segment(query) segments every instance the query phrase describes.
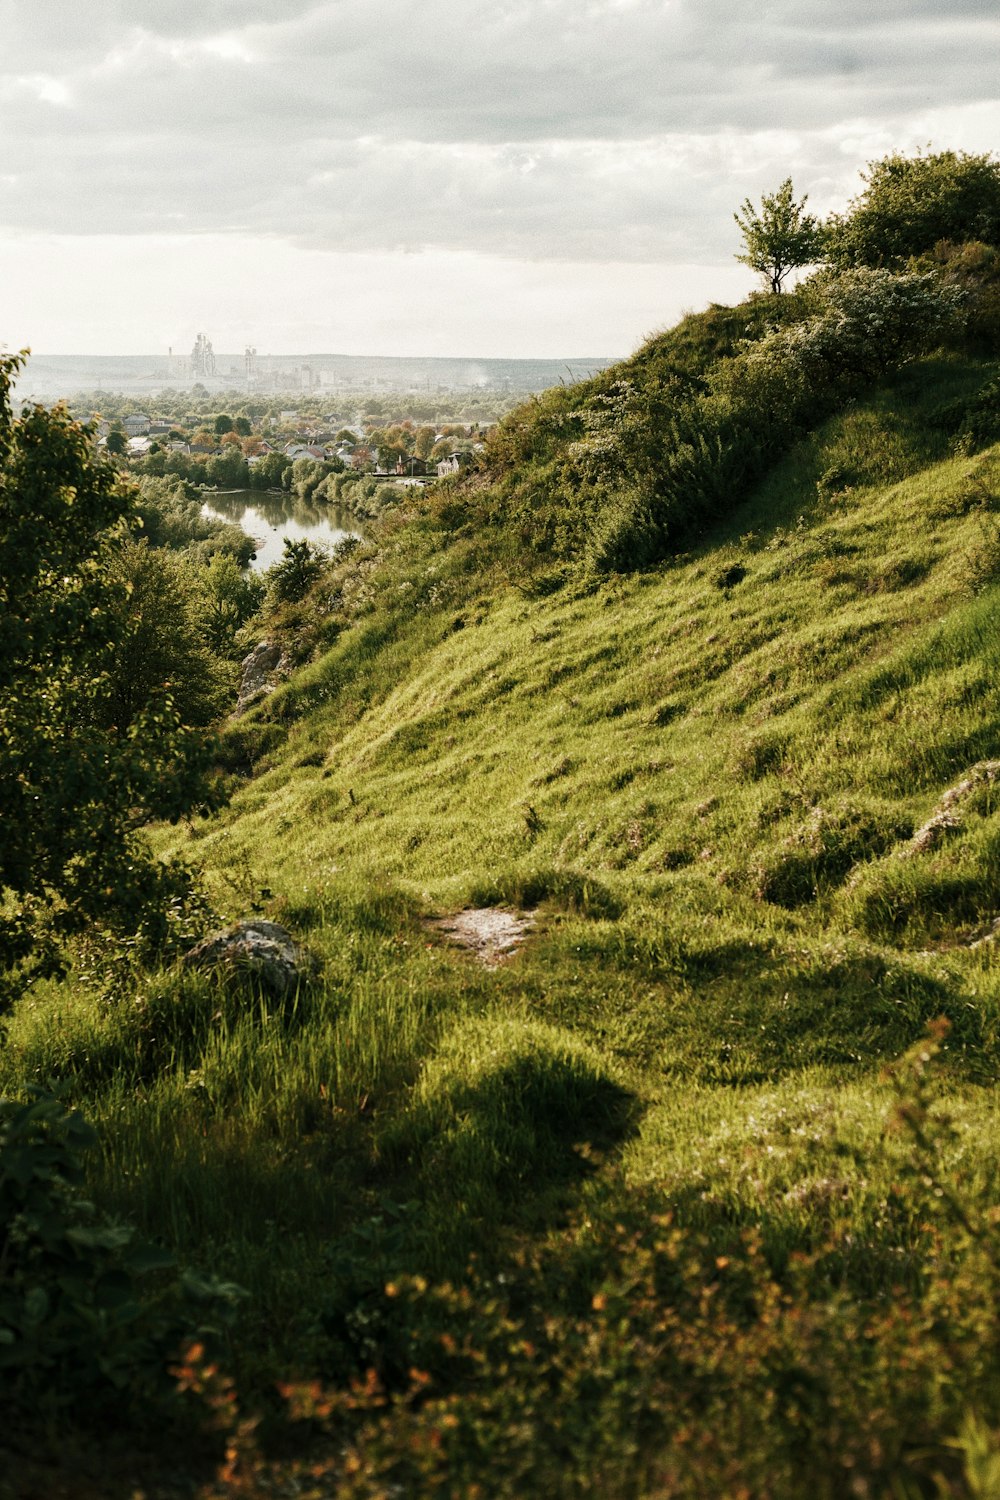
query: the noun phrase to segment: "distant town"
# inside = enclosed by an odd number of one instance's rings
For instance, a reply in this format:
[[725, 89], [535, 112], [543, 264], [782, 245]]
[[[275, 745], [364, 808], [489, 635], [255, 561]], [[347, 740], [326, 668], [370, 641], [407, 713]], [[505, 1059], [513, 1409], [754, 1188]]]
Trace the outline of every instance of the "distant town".
[[346, 472], [404, 483], [420, 483], [461, 470], [481, 447], [493, 420], [483, 410], [456, 420], [433, 422], [415, 420], [412, 414], [386, 414], [383, 402], [378, 412], [345, 413], [344, 409], [320, 412], [314, 399], [307, 408], [274, 409], [260, 401], [245, 403], [233, 411], [213, 412], [204, 409], [212, 403], [205, 399], [193, 410], [183, 412], [175, 401], [168, 410], [135, 410], [129, 398], [111, 398], [102, 411], [89, 410], [89, 402], [72, 403], [74, 414], [92, 423], [97, 448], [138, 473], [159, 476], [172, 475], [204, 485], [227, 488], [277, 488], [288, 483], [282, 476], [290, 469], [322, 476]]
[[189, 354], [157, 356], [31, 356], [16, 385], [22, 404], [64, 402], [73, 416], [91, 425], [97, 447], [136, 477], [167, 478], [214, 490], [290, 490], [299, 497], [363, 506], [377, 484], [420, 485], [466, 468], [482, 448], [491, 427], [510, 409], [555, 384], [574, 384], [609, 366], [610, 359], [544, 360], [466, 360], [317, 355], [306, 358], [262, 355], [249, 344], [240, 357], [216, 354], [211, 336], [199, 331]]
[[240, 354], [216, 353], [211, 336], [199, 331], [189, 354], [169, 349], [164, 355], [33, 355], [18, 388], [21, 396], [49, 399], [87, 390], [147, 395], [164, 389], [189, 390], [199, 386], [208, 393], [278, 394], [284, 392], [316, 392], [325, 390], [386, 391], [433, 394], [459, 391], [531, 394], [561, 383], [573, 384], [614, 361], [606, 356], [541, 359], [419, 358], [314, 353], [304, 356], [261, 353], [248, 344]]

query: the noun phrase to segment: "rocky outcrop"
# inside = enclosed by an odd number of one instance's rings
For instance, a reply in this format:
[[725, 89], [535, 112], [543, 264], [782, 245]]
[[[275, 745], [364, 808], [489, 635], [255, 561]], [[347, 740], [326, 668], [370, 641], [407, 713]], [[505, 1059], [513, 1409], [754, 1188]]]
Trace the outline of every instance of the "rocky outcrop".
[[242, 714], [253, 704], [274, 690], [280, 680], [291, 671], [291, 662], [278, 642], [266, 640], [259, 643], [243, 661], [240, 687], [235, 713]]
[[274, 998], [282, 998], [318, 972], [317, 960], [297, 943], [283, 926], [261, 919], [253, 918], [239, 921], [230, 928], [207, 936], [184, 955], [184, 967], [214, 970], [259, 987]]
[[977, 762], [960, 782], [946, 790], [932, 816], [917, 831], [904, 852], [914, 855], [924, 853], [934, 848], [949, 834], [960, 829], [962, 825], [960, 806], [972, 793], [985, 784], [1000, 781], [1000, 759]]

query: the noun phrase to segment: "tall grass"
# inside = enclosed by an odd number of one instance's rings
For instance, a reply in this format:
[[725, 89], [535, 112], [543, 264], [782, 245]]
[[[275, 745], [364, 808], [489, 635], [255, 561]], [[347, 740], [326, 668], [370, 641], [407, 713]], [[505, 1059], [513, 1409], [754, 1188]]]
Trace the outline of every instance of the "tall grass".
[[[802, 438], [713, 533], [668, 563], [627, 578], [559, 577], [550, 591], [468, 580], [469, 535], [432, 576], [444, 519], [419, 521], [328, 650], [229, 735], [230, 808], [201, 824], [154, 834], [159, 849], [196, 858], [211, 903], [227, 917], [257, 909], [287, 923], [318, 957], [318, 979], [282, 1005], [175, 967], [151, 973], [81, 957], [67, 985], [39, 986], [11, 1016], [0, 1061], [3, 1092], [58, 1077], [101, 1134], [89, 1184], [102, 1207], [129, 1217], [187, 1263], [237, 1280], [250, 1292], [224, 1353], [247, 1404], [272, 1402], [274, 1379], [320, 1379], [342, 1402], [328, 1442], [357, 1465], [336, 1471], [342, 1492], [549, 1494], [678, 1494], [826, 1494], [903, 1492], [941, 1475], [942, 1494], [974, 1495], [951, 1448], [969, 1409], [988, 1430], [1000, 1421], [991, 1338], [987, 1239], [934, 1229], [933, 1191], [901, 1189], [915, 1149], [885, 1130], [893, 1089], [882, 1072], [942, 1015], [951, 1023], [937, 1063], [955, 1134], [941, 1136], [940, 1170], [988, 1215], [992, 1205], [1000, 998], [994, 947], [973, 945], [1000, 911], [998, 801], [988, 786], [960, 807], [960, 826], [923, 854], [909, 840], [964, 771], [999, 752], [997, 587], [969, 573], [985, 515], [969, 466], [919, 414], [976, 386], [978, 365], [932, 362]], [[422, 918], [490, 902], [532, 911], [535, 923], [519, 954], [491, 971], [452, 947]], [[545, 402], [546, 427], [503, 440], [558, 446], [567, 399]]]

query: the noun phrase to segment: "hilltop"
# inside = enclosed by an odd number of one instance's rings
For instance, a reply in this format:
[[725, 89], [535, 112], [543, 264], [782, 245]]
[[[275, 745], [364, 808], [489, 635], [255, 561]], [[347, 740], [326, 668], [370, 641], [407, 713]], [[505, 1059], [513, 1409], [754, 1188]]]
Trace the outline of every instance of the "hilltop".
[[[298, 1480], [316, 1495], [610, 1496], [988, 1494], [1000, 1413], [996, 1159], [1000, 1000], [1000, 385], [997, 250], [953, 244], [907, 265], [822, 271], [795, 291], [693, 316], [582, 384], [548, 391], [502, 420], [474, 471], [388, 503], [364, 541], [348, 544], [270, 613], [269, 628], [297, 669], [224, 734], [216, 756], [229, 799], [209, 816], [153, 833], [157, 849], [198, 867], [205, 920], [259, 914], [286, 926], [317, 958], [319, 975], [282, 1002], [182, 969], [81, 949], [68, 984], [38, 983], [12, 1013], [0, 1067], [5, 1092], [58, 1075], [104, 1143], [88, 1179], [97, 1200], [190, 1264], [249, 1293], [214, 1354], [263, 1423], [260, 1453], [222, 1395], [214, 1403], [238, 1454], [223, 1488]], [[490, 967], [448, 940], [435, 919], [495, 906], [529, 918], [519, 948]], [[290, 1437], [274, 1381], [297, 1383]], [[217, 1391], [193, 1355], [188, 1377]]]

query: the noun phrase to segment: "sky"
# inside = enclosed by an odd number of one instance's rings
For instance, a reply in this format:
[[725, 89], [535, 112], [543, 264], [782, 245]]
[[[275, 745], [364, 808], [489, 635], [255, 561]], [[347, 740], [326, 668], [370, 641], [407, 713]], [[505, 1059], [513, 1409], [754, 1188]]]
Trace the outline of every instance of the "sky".
[[84, 0], [0, 0], [0, 345], [46, 353], [186, 353], [201, 329], [225, 352], [311, 353], [541, 357], [622, 355], [688, 310], [741, 298], [755, 281], [733, 258], [740, 247], [733, 211], [790, 177], [817, 214], [840, 209], [860, 190], [863, 164], [896, 149], [994, 150], [1000, 143], [1000, 10], [988, 0], [616, 0]]

